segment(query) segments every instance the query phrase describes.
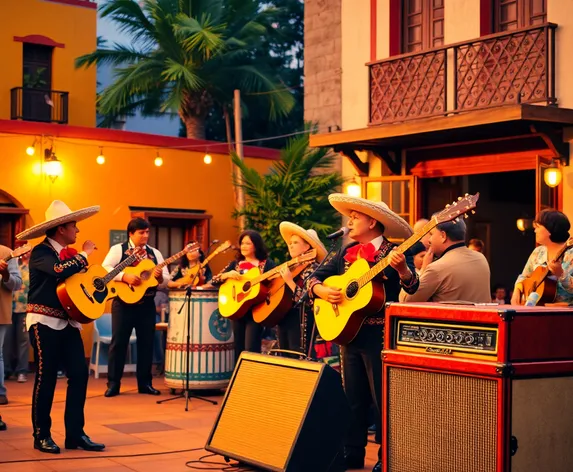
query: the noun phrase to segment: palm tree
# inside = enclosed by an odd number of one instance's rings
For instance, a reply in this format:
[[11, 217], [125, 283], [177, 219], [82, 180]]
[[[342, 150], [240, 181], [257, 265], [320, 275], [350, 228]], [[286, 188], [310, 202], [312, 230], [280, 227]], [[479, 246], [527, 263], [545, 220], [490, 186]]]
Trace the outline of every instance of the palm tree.
[[332, 169], [336, 157], [330, 151], [320, 148], [308, 148], [309, 138], [308, 133], [291, 139], [286, 147], [281, 152], [281, 159], [273, 164], [267, 174], [263, 175], [245, 165], [236, 155], [232, 155], [233, 162], [239, 167], [243, 181], [241, 185], [246, 195], [246, 205], [234, 213], [235, 217], [244, 216], [246, 220], [246, 227], [259, 231], [269, 248], [271, 256], [274, 260], [285, 261], [286, 245], [278, 230], [281, 221], [290, 221], [308, 229], [315, 229], [322, 238], [340, 224], [340, 216], [329, 203], [328, 194], [338, 191], [343, 182], [343, 177]]
[[129, 45], [114, 44], [111, 48], [105, 46], [76, 59], [76, 67], [87, 67], [97, 64], [111, 64], [116, 66], [114, 82], [102, 92], [98, 99], [99, 113], [106, 115], [132, 114], [136, 109], [148, 116], [167, 111], [176, 111], [185, 125], [188, 137], [205, 138], [205, 119], [213, 106], [220, 106], [227, 110], [235, 88], [251, 93], [261, 93], [267, 100], [270, 120], [289, 113], [294, 104], [293, 96], [281, 83], [275, 72], [256, 56], [256, 50], [265, 40], [266, 33], [271, 27], [267, 20], [269, 13], [255, 0], [108, 0], [100, 6], [101, 17], [111, 19], [118, 24], [120, 31], [129, 34], [133, 42]]

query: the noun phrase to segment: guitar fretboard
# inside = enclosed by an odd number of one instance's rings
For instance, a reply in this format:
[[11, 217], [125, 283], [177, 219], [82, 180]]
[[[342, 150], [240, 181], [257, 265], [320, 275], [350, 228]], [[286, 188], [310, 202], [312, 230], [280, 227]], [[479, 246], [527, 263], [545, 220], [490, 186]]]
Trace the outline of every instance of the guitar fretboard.
[[251, 286], [262, 282], [275, 275], [279, 274], [281, 269], [286, 266], [290, 268], [290, 267], [306, 261], [309, 261], [316, 258], [316, 252], [317, 251], [313, 250], [308, 253], [302, 255], [292, 259], [270, 270], [251, 280]]
[[137, 254], [132, 254], [127, 258], [119, 264], [112, 269], [103, 279], [106, 284], [112, 280], [121, 272], [126, 268], [132, 264], [137, 258]]
[[160, 269], [172, 263], [181, 258], [185, 254], [194, 250], [198, 250], [199, 246], [195, 245], [190, 248], [192, 249], [186, 248], [173, 255], [167, 259], [166, 259], [161, 263], [156, 266], [160, 268]]

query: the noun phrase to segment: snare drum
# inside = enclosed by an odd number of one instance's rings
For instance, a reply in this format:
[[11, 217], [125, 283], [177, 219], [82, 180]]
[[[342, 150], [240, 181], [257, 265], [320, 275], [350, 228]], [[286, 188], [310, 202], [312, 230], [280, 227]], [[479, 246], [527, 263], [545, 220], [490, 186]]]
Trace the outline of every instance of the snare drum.
[[[192, 291], [189, 308], [190, 330], [189, 375], [189, 389], [211, 389], [226, 388], [233, 372], [235, 363], [233, 335], [230, 320], [220, 316], [218, 309], [218, 295], [217, 290]], [[185, 291], [170, 291], [169, 298], [169, 323], [167, 333], [167, 338], [165, 362], [165, 382], [168, 387], [174, 389], [184, 389], [186, 384], [187, 356], [186, 352], [187, 338], [187, 304], [185, 300]], [[179, 312], [183, 304], [183, 309]]]

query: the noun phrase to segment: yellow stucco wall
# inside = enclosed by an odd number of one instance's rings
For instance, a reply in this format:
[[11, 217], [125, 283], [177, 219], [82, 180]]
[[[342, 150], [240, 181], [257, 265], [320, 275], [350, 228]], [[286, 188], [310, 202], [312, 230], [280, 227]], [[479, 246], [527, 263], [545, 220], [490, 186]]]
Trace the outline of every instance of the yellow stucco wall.
[[69, 125], [95, 126], [96, 68], [76, 70], [73, 63], [77, 57], [95, 50], [97, 34], [96, 29], [97, 13], [94, 9], [38, 0], [1, 1], [0, 12], [1, 23], [0, 34], [0, 41], [4, 66], [0, 75], [0, 119], [10, 119], [10, 88], [22, 86], [23, 72], [23, 43], [14, 41], [14, 37], [24, 37], [30, 35], [42, 35], [66, 46], [64, 48], [54, 47], [52, 62], [52, 90], [69, 91]]

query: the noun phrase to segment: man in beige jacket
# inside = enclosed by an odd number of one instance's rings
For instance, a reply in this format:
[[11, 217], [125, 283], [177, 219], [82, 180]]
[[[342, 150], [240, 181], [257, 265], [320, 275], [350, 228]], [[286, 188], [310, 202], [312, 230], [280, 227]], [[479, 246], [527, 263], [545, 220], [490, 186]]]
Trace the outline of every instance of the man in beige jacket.
[[412, 294], [402, 294], [399, 301], [410, 302], [422, 302], [461, 301], [479, 303], [491, 303], [490, 284], [490, 269], [487, 261], [483, 254], [470, 250], [465, 246], [466, 226], [462, 218], [456, 221], [439, 224], [430, 232], [429, 249], [438, 259], [425, 267], [420, 277], [420, 284], [418, 290]]

